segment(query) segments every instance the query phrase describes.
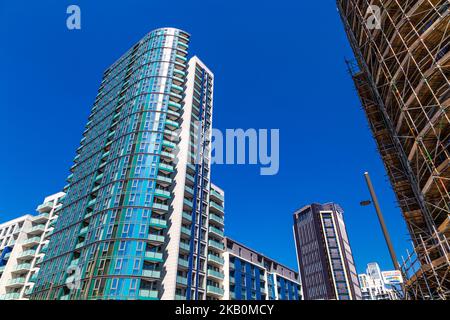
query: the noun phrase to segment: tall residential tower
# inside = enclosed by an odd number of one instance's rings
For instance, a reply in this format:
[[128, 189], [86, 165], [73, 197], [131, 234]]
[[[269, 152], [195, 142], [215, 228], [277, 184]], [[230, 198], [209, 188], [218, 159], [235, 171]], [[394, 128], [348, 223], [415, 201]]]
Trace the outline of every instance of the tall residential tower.
[[[424, 1], [338, 0], [337, 4], [357, 62], [349, 67], [379, 150], [408, 227], [415, 249], [415, 255], [408, 257], [403, 271], [409, 278], [406, 283], [410, 298], [421, 299], [450, 299], [450, 293], [450, 165], [450, 6], [450, 0]], [[418, 261], [420, 266], [413, 267]]]
[[214, 250], [208, 250], [208, 240], [220, 238], [224, 225], [214, 221], [214, 230], [209, 227], [212, 212], [222, 220], [224, 205], [215, 203], [218, 208], [210, 209], [210, 153], [214, 75], [196, 56], [188, 60], [189, 36], [186, 32], [171, 28], [161, 28], [148, 34], [105, 71], [101, 85], [74, 161], [65, 191], [66, 195], [45, 258], [41, 265], [31, 298], [36, 299], [206, 299], [208, 257]]
[[357, 274], [349, 241], [347, 234], [343, 216], [343, 210], [335, 203], [321, 204], [312, 204], [294, 212], [294, 236], [296, 245], [299, 268], [304, 298], [306, 300], [361, 300], [361, 293]]

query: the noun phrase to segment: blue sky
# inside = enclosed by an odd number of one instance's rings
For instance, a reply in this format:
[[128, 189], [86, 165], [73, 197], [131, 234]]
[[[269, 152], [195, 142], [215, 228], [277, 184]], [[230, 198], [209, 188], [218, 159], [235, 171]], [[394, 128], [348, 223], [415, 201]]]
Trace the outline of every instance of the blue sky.
[[[260, 176], [258, 166], [213, 166], [211, 179], [226, 191], [226, 233], [231, 237], [291, 267], [297, 267], [292, 231], [292, 214], [296, 209], [312, 202], [337, 202], [344, 208], [347, 227], [358, 270], [363, 271], [367, 262], [378, 261], [383, 269], [391, 269], [392, 265], [373, 208], [359, 206], [359, 201], [369, 198], [363, 175], [366, 170], [370, 172], [398, 255], [402, 255], [409, 246], [407, 231], [393, 194], [345, 65], [344, 58], [352, 56], [334, 1], [238, 1], [234, 0], [172, 1], [115, 1], [51, 0], [35, 2], [17, 0], [0, 2], [0, 70], [0, 142], [3, 150], [0, 159], [0, 222], [25, 213], [32, 213], [45, 196], [62, 190], [78, 146], [104, 70], [149, 31], [159, 27], [171, 26], [183, 29], [192, 35], [190, 50], [204, 61], [215, 74], [215, 106], [213, 124], [217, 129], [238, 128], [280, 128], [280, 173], [275, 176]], [[79, 4], [82, 14], [82, 30], [70, 32], [66, 27], [66, 7], [71, 4]]]

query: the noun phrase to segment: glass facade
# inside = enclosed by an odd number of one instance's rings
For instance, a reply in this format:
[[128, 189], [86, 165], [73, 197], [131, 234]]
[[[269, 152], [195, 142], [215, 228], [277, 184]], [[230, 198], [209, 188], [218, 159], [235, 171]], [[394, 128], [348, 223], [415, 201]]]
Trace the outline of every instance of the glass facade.
[[[211, 125], [213, 76], [204, 69], [198, 59], [187, 62], [189, 35], [181, 30], [164, 28], [149, 33], [109, 68], [105, 71], [101, 85], [79, 147], [65, 188], [66, 196], [35, 286], [31, 298], [39, 299], [175, 299], [175, 293], [183, 298], [198, 298], [199, 268], [206, 267], [204, 254], [199, 258], [207, 240], [206, 229], [208, 225], [207, 209], [209, 196], [209, 141], [207, 133]], [[184, 134], [193, 138], [189, 146], [190, 157], [194, 157], [202, 150], [198, 161], [177, 161], [183, 151], [179, 140]], [[175, 255], [179, 263], [172, 275], [168, 270]], [[188, 68], [194, 68], [195, 74], [190, 75], [192, 82], [188, 83]], [[181, 185], [182, 192], [175, 191], [175, 185]], [[199, 139], [193, 139], [197, 132]], [[184, 247], [186, 254], [181, 254]]]
[[294, 215], [294, 231], [297, 253], [305, 300], [361, 300], [361, 294], [358, 278], [343, 218], [343, 211], [338, 205], [331, 203], [322, 205], [312, 204], [297, 211]]

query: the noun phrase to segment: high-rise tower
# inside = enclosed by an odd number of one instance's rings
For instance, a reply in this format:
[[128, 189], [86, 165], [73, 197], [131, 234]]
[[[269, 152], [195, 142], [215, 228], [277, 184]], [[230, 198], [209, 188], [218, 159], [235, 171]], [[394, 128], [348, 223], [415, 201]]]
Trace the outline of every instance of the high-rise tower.
[[[449, 0], [423, 1], [396, 1], [338, 0], [337, 5], [358, 64], [350, 64], [353, 78], [372, 131], [410, 233], [415, 249], [415, 256], [408, 257], [403, 270], [409, 279], [406, 283], [410, 298], [423, 299], [450, 299], [450, 248], [449, 244], [450, 226], [450, 64], [450, 4]], [[419, 262], [420, 268], [411, 267]]]
[[[210, 149], [214, 75], [197, 57], [187, 60], [190, 35], [185, 32], [171, 28], [162, 28], [149, 33], [110, 67], [106, 70], [79, 148], [65, 189], [66, 195], [44, 260], [31, 296], [36, 299], [206, 299], [207, 246], [209, 234]], [[223, 225], [216, 225], [216, 229], [223, 233]]]
[[306, 300], [361, 300], [361, 293], [358, 278], [346, 229], [343, 216], [343, 210], [335, 203], [321, 204], [312, 204], [294, 212], [294, 235], [297, 252], [297, 256], [304, 298]]

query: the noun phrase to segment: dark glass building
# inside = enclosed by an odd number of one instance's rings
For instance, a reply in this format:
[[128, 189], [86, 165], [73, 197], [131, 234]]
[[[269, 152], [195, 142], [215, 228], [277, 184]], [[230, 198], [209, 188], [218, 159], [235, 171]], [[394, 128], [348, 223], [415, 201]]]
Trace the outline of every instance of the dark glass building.
[[361, 300], [361, 294], [358, 278], [343, 218], [343, 210], [335, 203], [322, 204], [312, 204], [297, 211], [294, 215], [294, 233], [300, 274], [302, 285], [304, 300]]

